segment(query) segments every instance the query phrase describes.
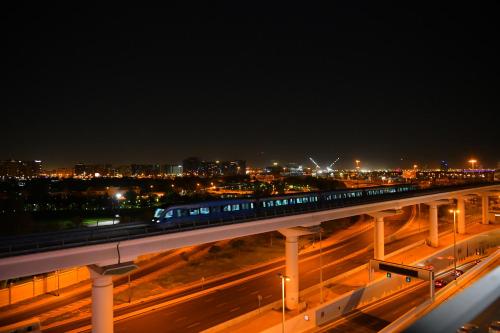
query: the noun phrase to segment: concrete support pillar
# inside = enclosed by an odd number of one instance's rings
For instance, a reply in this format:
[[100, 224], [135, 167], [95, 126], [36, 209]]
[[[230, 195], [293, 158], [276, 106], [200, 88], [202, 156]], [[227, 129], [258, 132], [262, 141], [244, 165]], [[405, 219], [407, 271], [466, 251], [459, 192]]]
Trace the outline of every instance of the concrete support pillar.
[[489, 216], [488, 212], [489, 208], [489, 197], [487, 192], [483, 192], [485, 193], [482, 193], [482, 224], [489, 224]]
[[113, 285], [112, 276], [108, 275], [102, 275], [90, 269], [92, 282], [92, 317], [91, 321], [92, 325], [92, 333], [113, 333]]
[[464, 198], [461, 196], [457, 198], [457, 209], [459, 210], [457, 222], [457, 230], [459, 234], [465, 234], [466, 229], [465, 216], [465, 203]]
[[438, 208], [437, 204], [430, 204], [429, 207], [429, 222], [430, 220], [429, 229], [429, 242], [432, 247], [437, 247], [438, 245]]
[[374, 258], [378, 260], [384, 260], [384, 218], [382, 217], [376, 217], [374, 232]]
[[285, 244], [286, 266], [286, 276], [290, 279], [285, 283], [286, 291], [286, 296], [285, 303], [287, 308], [292, 310], [297, 308], [299, 303], [299, 279], [298, 256], [298, 236], [287, 235]]

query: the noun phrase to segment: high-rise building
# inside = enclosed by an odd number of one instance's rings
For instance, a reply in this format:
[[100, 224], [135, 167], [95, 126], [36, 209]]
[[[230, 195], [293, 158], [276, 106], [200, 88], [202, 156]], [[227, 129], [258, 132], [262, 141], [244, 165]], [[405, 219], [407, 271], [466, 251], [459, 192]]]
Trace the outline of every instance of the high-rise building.
[[132, 164], [131, 167], [131, 175], [135, 177], [154, 177], [159, 175], [160, 173], [160, 165], [156, 164]]
[[231, 176], [238, 175], [246, 175], [246, 160], [220, 161], [202, 161], [196, 157], [190, 157], [183, 160], [183, 173], [187, 175], [195, 175], [203, 177]]
[[32, 178], [39, 177], [41, 173], [42, 166], [42, 162], [39, 160], [28, 161], [8, 160], [0, 161], [0, 177], [13, 178]]
[[20, 174], [23, 178], [24, 177], [30, 178], [39, 177], [42, 169], [42, 161], [40, 160], [34, 160], [32, 161], [22, 161], [21, 163]]
[[225, 161], [221, 163], [220, 164], [220, 174], [225, 176], [244, 175], [245, 175], [246, 171], [246, 161], [242, 160], [235, 160], [233, 161]]
[[78, 177], [84, 176], [85, 174], [85, 165], [83, 163], [79, 163], [74, 166], [74, 175]]
[[443, 171], [448, 171], [449, 167], [447, 161], [443, 160], [442, 160], [440, 164], [440, 170]]
[[201, 161], [196, 157], [190, 157], [185, 159], [184, 158], [182, 165], [183, 169], [183, 173], [187, 175], [197, 175], [200, 171], [201, 165]]
[[165, 164], [167, 165], [163, 165], [162, 168], [161, 173], [168, 176], [175, 176], [180, 175], [183, 173], [183, 169], [182, 165], [175, 165]]

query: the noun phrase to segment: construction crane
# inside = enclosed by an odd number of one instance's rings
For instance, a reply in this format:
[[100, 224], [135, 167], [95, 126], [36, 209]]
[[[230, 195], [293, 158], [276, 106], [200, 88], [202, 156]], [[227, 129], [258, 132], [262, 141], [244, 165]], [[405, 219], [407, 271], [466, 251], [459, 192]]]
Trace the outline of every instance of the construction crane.
[[321, 168], [317, 162], [316, 164], [316, 161], [311, 157], [309, 157], [309, 158], [317, 168], [317, 169], [321, 169]]
[[339, 157], [333, 162], [325, 168], [321, 168], [321, 166], [311, 157], [309, 157], [309, 159], [316, 167], [316, 171], [318, 174], [325, 173], [330, 173], [334, 170], [332, 168], [340, 159], [340, 157]]
[[327, 169], [332, 170], [333, 170], [332, 168], [340, 159], [340, 157], [338, 157], [335, 161], [330, 164], [328, 168], [327, 166]]

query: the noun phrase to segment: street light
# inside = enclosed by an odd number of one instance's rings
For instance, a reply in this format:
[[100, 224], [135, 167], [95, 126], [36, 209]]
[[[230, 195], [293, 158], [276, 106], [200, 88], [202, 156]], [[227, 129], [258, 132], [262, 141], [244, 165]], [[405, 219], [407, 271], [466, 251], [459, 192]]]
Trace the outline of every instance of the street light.
[[290, 281], [290, 278], [287, 276], [280, 273], [277, 275], [279, 276], [281, 280], [282, 294], [282, 333], [286, 332], [285, 331], [285, 280], [286, 282]]
[[123, 196], [120, 192], [116, 193], [114, 197], [116, 198], [116, 212], [113, 212], [113, 219], [112, 223], [114, 226], [115, 222], [115, 217], [119, 217], [119, 199], [120, 201], [123, 197]]
[[319, 237], [319, 253], [320, 271], [320, 303], [323, 303], [323, 280], [322, 261], [322, 234], [323, 230], [320, 226]]
[[456, 281], [456, 273], [457, 269], [456, 264], [457, 259], [456, 248], [456, 216], [460, 211], [456, 209], [450, 209], [449, 212], [452, 213], [453, 213], [453, 232], [454, 248], [453, 252], [455, 253], [453, 254], [454, 260], [454, 270], [453, 275], [454, 273], [454, 278]]
[[476, 159], [471, 159], [467, 162], [471, 163], [471, 169], [474, 169], [474, 165], [478, 162], [477, 161]]

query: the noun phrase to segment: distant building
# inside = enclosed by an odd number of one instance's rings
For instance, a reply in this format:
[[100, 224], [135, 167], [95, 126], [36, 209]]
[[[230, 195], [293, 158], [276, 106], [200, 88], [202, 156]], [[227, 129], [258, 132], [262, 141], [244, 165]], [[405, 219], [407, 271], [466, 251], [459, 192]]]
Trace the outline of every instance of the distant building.
[[191, 157], [184, 159], [182, 165], [183, 169], [183, 173], [187, 175], [197, 175], [200, 171], [201, 166], [201, 162], [199, 158], [195, 157]]
[[51, 170], [46, 170], [43, 172], [42, 172], [45, 176], [59, 178], [70, 178], [74, 176], [74, 168], [59, 168]]
[[277, 163], [273, 163], [273, 165], [271, 166], [267, 166], [264, 168], [264, 172], [265, 174], [269, 174], [275, 176], [275, 177], [280, 176], [284, 168]]
[[40, 176], [42, 168], [42, 162], [39, 160], [26, 161], [10, 160], [6, 160], [4, 161], [0, 161], [0, 177], [7, 178], [35, 178]]
[[218, 161], [202, 161], [196, 157], [190, 157], [183, 160], [183, 164], [182, 166], [184, 175], [196, 175], [202, 177], [232, 176], [237, 175], [246, 175], [246, 160]]
[[443, 171], [448, 171], [449, 169], [448, 163], [444, 160], [442, 160], [440, 164], [440, 170]]
[[218, 172], [222, 175], [225, 176], [245, 175], [246, 173], [246, 161], [242, 160], [237, 160], [233, 161], [224, 161], [220, 163]]
[[124, 177], [128, 177], [132, 176], [131, 165], [121, 165], [116, 167], [116, 175], [119, 176]]
[[449, 169], [448, 171], [434, 170], [421, 170], [417, 171], [417, 180], [423, 180], [435, 182], [440, 182], [444, 183], [451, 182], [476, 181], [493, 181], [495, 172], [493, 169]]
[[204, 177], [213, 177], [220, 176], [221, 174], [220, 162], [218, 161], [202, 161], [198, 170], [198, 175]]
[[135, 177], [156, 177], [160, 175], [160, 173], [161, 169], [159, 164], [132, 164], [131, 167], [131, 175]]
[[303, 165], [299, 165], [296, 163], [289, 163], [287, 164], [286, 164], [283, 170], [283, 175], [285, 176], [289, 176], [293, 177], [296, 176], [300, 176], [304, 175], [304, 170], [302, 166]]
[[165, 164], [167, 165], [163, 165], [162, 168], [161, 173], [167, 176], [174, 176], [181, 175], [183, 172], [183, 166], [181, 165], [175, 165]]
[[113, 169], [111, 164], [90, 164], [90, 165], [79, 163], [74, 166], [74, 173], [75, 177], [111, 177], [115, 175], [115, 170]]

